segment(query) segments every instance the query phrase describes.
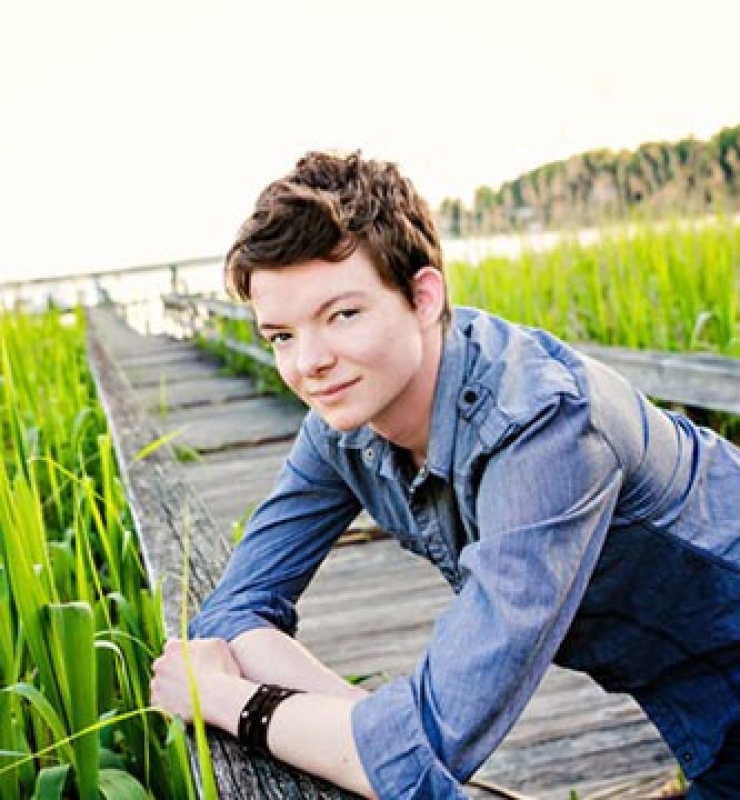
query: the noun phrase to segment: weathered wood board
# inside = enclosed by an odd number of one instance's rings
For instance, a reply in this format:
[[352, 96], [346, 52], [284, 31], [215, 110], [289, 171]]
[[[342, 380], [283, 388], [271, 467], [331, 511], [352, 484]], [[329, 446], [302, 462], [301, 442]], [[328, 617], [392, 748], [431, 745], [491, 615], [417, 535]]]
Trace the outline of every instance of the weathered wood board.
[[740, 359], [700, 353], [670, 353], [650, 351], [637, 351], [625, 348], [580, 344], [578, 349], [618, 371], [645, 394], [665, 401], [710, 409], [733, 414], [740, 414]]
[[[172, 636], [180, 631], [181, 577], [187, 555], [189, 599], [196, 603], [211, 591], [229, 556], [229, 546], [206, 508], [185, 477], [170, 448], [162, 447], [144, 459], [137, 459], [137, 453], [161, 435], [151, 417], [141, 405], [124, 373], [113, 358], [118, 345], [120, 354], [153, 353], [143, 341], [137, 345], [104, 311], [92, 310], [89, 315], [88, 353], [99, 396], [108, 418], [137, 528], [142, 538], [144, 558], [152, 585], [162, 580], [166, 628]], [[230, 737], [214, 731], [211, 738], [214, 768], [220, 797], [226, 800], [350, 800], [352, 795], [274, 761], [247, 757]]]

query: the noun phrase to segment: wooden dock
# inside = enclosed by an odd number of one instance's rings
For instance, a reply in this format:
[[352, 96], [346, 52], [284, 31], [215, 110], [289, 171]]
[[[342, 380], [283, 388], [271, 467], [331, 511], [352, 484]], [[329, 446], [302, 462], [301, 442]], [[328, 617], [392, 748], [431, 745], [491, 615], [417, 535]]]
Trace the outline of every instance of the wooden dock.
[[[168, 466], [170, 486], [184, 480], [203, 501], [194, 516], [190, 542], [195, 552], [211, 543], [199, 542], [198, 514], [209, 516], [228, 542], [234, 525], [265, 495], [303, 417], [303, 408], [291, 399], [262, 396], [248, 378], [225, 376], [220, 364], [191, 345], [163, 337], [141, 337], [116, 318], [111, 309], [90, 310], [90, 341], [113, 359], [148, 415], [147, 430], [163, 433], [181, 431], [171, 444], [180, 457], [175, 475]], [[567, 800], [576, 792], [579, 800], [658, 797], [657, 789], [676, 775], [675, 763], [653, 727], [629, 697], [606, 694], [585, 676], [552, 666], [520, 721], [490, 760], [482, 768], [469, 788], [470, 798], [523, 797], [539, 800]], [[391, 676], [410, 671], [425, 645], [432, 623], [451, 597], [446, 584], [431, 566], [405, 552], [387, 538], [368, 540], [335, 548], [299, 605], [301, 620], [299, 638], [312, 652], [342, 674], [382, 673]], [[172, 575], [167, 595], [173, 608], [180, 589]], [[219, 575], [194, 574], [193, 581], [211, 581]], [[487, 790], [483, 784], [506, 788], [510, 793]], [[123, 428], [141, 425], [135, 419], [121, 422]], [[174, 614], [169, 627], [178, 625]], [[280, 796], [299, 797], [287, 791]]]

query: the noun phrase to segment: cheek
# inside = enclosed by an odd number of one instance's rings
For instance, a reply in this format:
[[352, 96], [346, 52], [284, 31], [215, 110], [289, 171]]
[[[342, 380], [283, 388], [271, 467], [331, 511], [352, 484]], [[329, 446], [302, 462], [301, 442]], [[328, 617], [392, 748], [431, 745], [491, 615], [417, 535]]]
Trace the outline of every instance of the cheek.
[[296, 372], [292, 367], [289, 359], [276, 353], [275, 356], [275, 362], [277, 370], [284, 383], [292, 390], [296, 391], [298, 377]]
[[422, 342], [417, 329], [408, 327], [388, 331], [386, 336], [378, 338], [372, 346], [368, 345], [367, 358], [377, 364], [392, 368], [394, 372], [399, 371], [403, 372], [415, 370], [420, 365], [422, 354]]

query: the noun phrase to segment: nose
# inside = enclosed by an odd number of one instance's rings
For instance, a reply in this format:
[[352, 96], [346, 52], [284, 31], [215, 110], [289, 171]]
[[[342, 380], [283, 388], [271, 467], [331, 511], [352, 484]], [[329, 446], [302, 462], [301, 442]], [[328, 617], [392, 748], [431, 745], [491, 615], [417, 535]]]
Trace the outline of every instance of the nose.
[[322, 336], [312, 333], [304, 333], [299, 337], [296, 358], [294, 365], [296, 370], [301, 377], [315, 377], [320, 375], [333, 365], [335, 358], [334, 354]]

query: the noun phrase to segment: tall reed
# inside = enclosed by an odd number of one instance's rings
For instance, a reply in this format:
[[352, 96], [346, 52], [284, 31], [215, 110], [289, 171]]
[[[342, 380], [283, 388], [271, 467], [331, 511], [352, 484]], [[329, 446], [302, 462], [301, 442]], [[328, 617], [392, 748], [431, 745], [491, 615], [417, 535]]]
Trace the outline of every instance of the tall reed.
[[195, 798], [182, 725], [166, 722], [148, 707], [151, 660], [163, 643], [163, 617], [158, 589], [147, 586], [138, 546], [102, 410], [96, 400], [85, 358], [82, 316], [51, 311], [38, 317], [6, 312], [0, 319], [0, 661], [0, 799], [9, 800], [28, 798], [158, 798]]
[[453, 302], [483, 307], [512, 320], [548, 329], [565, 339], [639, 348], [680, 351], [705, 350], [740, 356], [740, 227], [728, 219], [719, 219], [715, 223], [691, 226], [677, 222], [663, 229], [644, 225], [619, 233], [604, 231], [596, 243], [583, 246], [576, 237], [567, 238], [548, 251], [525, 250], [520, 258], [491, 257], [475, 267], [458, 261], [447, 266]]

